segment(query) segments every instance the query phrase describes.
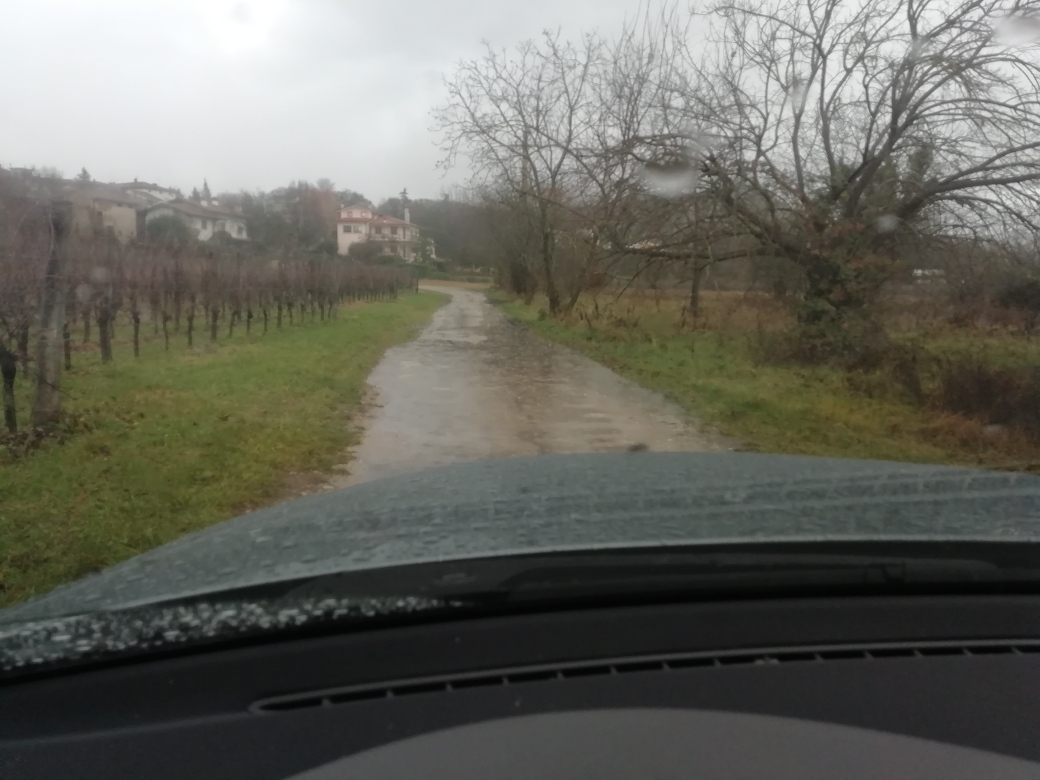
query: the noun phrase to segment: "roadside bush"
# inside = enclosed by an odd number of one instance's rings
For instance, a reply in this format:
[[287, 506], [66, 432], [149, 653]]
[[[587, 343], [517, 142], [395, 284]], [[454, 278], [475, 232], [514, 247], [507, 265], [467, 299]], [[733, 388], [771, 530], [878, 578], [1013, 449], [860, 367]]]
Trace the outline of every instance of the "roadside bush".
[[900, 344], [892, 344], [876, 356], [877, 363], [869, 366], [849, 368], [845, 377], [845, 385], [852, 391], [870, 398], [881, 398], [894, 399], [920, 407], [926, 402], [925, 379], [931, 375], [936, 362], [934, 357], [918, 347]]
[[383, 248], [378, 242], [370, 241], [361, 241], [351, 244], [348, 249], [347, 255], [350, 259], [364, 263], [371, 263], [383, 254]]
[[1025, 369], [1006, 368], [989, 365], [980, 360], [947, 360], [940, 365], [938, 387], [931, 400], [931, 404], [941, 410], [981, 419], [987, 423], [1020, 430], [1033, 441], [1040, 441], [1040, 370], [1035, 368]]
[[195, 235], [191, 228], [182, 220], [172, 215], [156, 216], [145, 224], [145, 232], [149, 239], [163, 246], [187, 246], [195, 240]]
[[892, 343], [885, 331], [877, 322], [868, 317], [850, 317], [839, 323], [827, 321], [809, 325], [803, 324], [774, 331], [762, 325], [758, 327], [755, 341], [760, 361], [770, 364], [790, 364], [828, 366], [853, 371], [875, 371], [882, 367], [890, 355]]
[[1028, 278], [1014, 281], [1008, 284], [1002, 289], [997, 297], [996, 302], [1000, 307], [1020, 312], [1024, 315], [1023, 328], [1027, 333], [1032, 333], [1035, 329], [1040, 313], [1040, 279]]

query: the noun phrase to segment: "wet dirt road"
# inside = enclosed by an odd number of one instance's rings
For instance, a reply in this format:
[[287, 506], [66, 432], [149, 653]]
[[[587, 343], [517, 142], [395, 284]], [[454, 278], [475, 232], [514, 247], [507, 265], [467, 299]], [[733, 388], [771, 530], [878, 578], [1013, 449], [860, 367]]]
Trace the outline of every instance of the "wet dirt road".
[[478, 291], [437, 287], [453, 299], [438, 311], [416, 340], [388, 350], [369, 378], [375, 402], [363, 420], [363, 436], [345, 475], [327, 486], [338, 487], [459, 461], [502, 456], [624, 450], [640, 444], [654, 451], [731, 449], [733, 444], [702, 428], [676, 405], [571, 350], [541, 340], [522, 326], [511, 322]]

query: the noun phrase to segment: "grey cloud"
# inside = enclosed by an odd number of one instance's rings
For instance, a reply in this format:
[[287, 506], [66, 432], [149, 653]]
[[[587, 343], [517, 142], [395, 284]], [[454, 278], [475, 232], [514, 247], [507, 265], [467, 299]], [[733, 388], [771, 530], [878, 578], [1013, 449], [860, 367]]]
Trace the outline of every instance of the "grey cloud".
[[207, 178], [215, 190], [271, 188], [292, 180], [325, 177], [379, 199], [407, 186], [414, 195], [433, 197], [445, 184], [461, 180], [466, 172], [455, 170], [444, 180], [434, 166], [440, 155], [429, 132], [430, 110], [442, 97], [441, 76], [459, 60], [478, 54], [483, 39], [504, 47], [557, 26], [573, 37], [590, 28], [614, 29], [640, 5], [632, 0], [530, 0], [520, 3], [497, 0], [385, 0], [379, 3], [330, 0], [174, 0], [162, 4], [133, 0], [0, 0], [6, 30], [0, 52], [0, 67], [7, 76], [0, 84], [0, 165], [53, 164], [71, 175], [84, 165], [100, 180], [148, 179], [187, 189]]

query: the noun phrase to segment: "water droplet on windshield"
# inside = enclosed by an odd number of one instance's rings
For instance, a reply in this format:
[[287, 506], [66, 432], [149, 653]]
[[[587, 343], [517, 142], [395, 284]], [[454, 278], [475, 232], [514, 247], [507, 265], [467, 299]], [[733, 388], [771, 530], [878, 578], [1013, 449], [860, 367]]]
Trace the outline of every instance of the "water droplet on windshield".
[[898, 217], [891, 214], [879, 216], [875, 222], [875, 229], [880, 233], [887, 233], [895, 231], [899, 227], [900, 221]]
[[110, 281], [111, 275], [108, 269], [103, 267], [97, 266], [90, 273], [90, 279], [96, 284], [105, 284]]
[[921, 37], [912, 41], [908, 47], [906, 55], [907, 59], [916, 61], [926, 58], [932, 53], [933, 48], [933, 43], [929, 38]]
[[700, 162], [708, 143], [704, 136], [692, 128], [686, 128], [681, 133], [682, 141], [681, 148], [673, 151], [671, 158], [645, 163], [640, 172], [640, 177], [645, 187], [659, 195], [666, 197], [677, 197], [695, 191], [700, 178]]
[[800, 78], [795, 78], [792, 82], [787, 92], [787, 103], [791, 110], [798, 112], [804, 109], [807, 101], [809, 89], [809, 83]]
[[676, 197], [690, 192], [695, 189], [699, 179], [699, 173], [690, 161], [677, 161], [670, 163], [647, 163], [642, 170], [641, 178], [647, 188], [666, 197]]
[[1035, 45], [1040, 42], [1040, 18], [1033, 16], [1009, 15], [1000, 20], [994, 25], [993, 36], [996, 42], [1005, 46], [1018, 47]]

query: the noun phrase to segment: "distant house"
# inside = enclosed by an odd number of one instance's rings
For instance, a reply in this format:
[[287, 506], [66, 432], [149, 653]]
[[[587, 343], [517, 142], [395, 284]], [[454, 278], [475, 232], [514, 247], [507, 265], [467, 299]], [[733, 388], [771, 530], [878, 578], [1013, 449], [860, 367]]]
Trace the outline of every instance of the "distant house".
[[201, 204], [182, 199], [174, 199], [149, 205], [142, 210], [145, 223], [162, 216], [172, 216], [182, 220], [195, 231], [199, 240], [208, 240], [221, 231], [227, 232], [232, 238], [243, 240], [248, 239], [245, 219], [243, 215], [220, 208], [216, 201], [207, 201]]
[[929, 283], [942, 283], [946, 281], [946, 274], [944, 270], [931, 268], [927, 269], [921, 268], [915, 268], [912, 273], [915, 282], [924, 284]]
[[66, 201], [71, 204], [72, 230], [75, 235], [87, 238], [107, 232], [123, 243], [133, 240], [137, 234], [137, 209], [144, 205], [141, 200], [114, 185], [41, 176], [33, 169], [9, 169], [0, 172], [0, 183], [5, 192], [39, 202], [48, 201]]
[[348, 253], [350, 246], [363, 241], [375, 241], [381, 244], [385, 254], [397, 255], [410, 262], [418, 258], [420, 249], [419, 228], [409, 222], [409, 209], [405, 208], [405, 219], [401, 220], [393, 217], [376, 214], [367, 206], [355, 205], [340, 208], [337, 226], [337, 239], [338, 253], [344, 255]]
[[114, 185], [95, 183], [82, 184], [73, 182], [61, 188], [61, 195], [72, 203], [72, 230], [82, 236], [92, 236], [102, 232], [109, 232], [123, 244], [137, 237], [138, 221], [137, 217], [138, 209], [146, 205], [144, 201]]

